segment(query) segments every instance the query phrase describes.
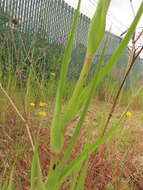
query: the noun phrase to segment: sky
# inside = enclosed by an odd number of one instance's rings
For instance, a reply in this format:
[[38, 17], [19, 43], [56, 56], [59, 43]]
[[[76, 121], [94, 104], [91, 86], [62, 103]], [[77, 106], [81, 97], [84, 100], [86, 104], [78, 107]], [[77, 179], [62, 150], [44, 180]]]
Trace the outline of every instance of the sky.
[[[142, 1], [143, 0], [132, 0], [133, 7], [135, 12], [133, 14], [132, 6], [131, 8], [130, 0], [111, 0], [111, 2], [108, 13], [107, 18], [106, 30], [109, 31], [109, 30], [116, 35], [119, 36], [125, 31], [126, 31], [132, 22], [134, 15], [137, 11]], [[91, 18], [92, 18], [93, 15], [96, 9], [96, 8], [98, 1], [99, 0], [82, 0], [81, 9], [80, 11], [87, 16]], [[78, 0], [65, 0], [65, 2], [66, 2], [72, 6], [75, 7], [77, 6]], [[142, 26], [143, 29], [143, 15], [138, 25], [138, 31], [140, 31]], [[141, 43], [143, 43], [143, 36], [140, 42]], [[143, 57], [143, 52], [141, 56]]]

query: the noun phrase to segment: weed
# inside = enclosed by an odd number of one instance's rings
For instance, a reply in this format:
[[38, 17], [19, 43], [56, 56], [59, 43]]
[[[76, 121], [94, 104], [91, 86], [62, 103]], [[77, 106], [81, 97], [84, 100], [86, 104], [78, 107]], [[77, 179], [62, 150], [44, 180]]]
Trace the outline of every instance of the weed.
[[[9, 30], [5, 32], [3, 44], [0, 51], [0, 73], [1, 81], [0, 86], [2, 99], [0, 101], [2, 106], [0, 114], [2, 118], [0, 122], [2, 144], [1, 151], [2, 156], [1, 165], [2, 180], [0, 184], [1, 188], [8, 190], [19, 189], [44, 190], [48, 189], [52, 190], [65, 189], [77, 190], [82, 189], [124, 189], [125, 184], [127, 189], [139, 188], [142, 186], [141, 179], [141, 173], [137, 169], [135, 163], [143, 164], [138, 150], [134, 147], [138, 144], [131, 134], [136, 132], [131, 128], [132, 124], [132, 118], [136, 115], [129, 109], [132, 102], [129, 103], [122, 114], [116, 113], [108, 128], [109, 122], [117, 105], [117, 101], [127, 77], [135, 61], [141, 50], [136, 54], [133, 55], [128, 69], [124, 76], [123, 81], [119, 84], [115, 83], [109, 73], [127, 47], [130, 40], [133, 36], [137, 25], [142, 15], [143, 3], [141, 3], [140, 7], [129, 29], [112, 56], [107, 62], [103, 64], [105, 52], [108, 40], [106, 42], [99, 60], [92, 77], [87, 81], [90, 70], [94, 58], [105, 35], [106, 17], [110, 3], [110, 0], [103, 1], [99, 0], [97, 8], [90, 25], [88, 36], [87, 48], [84, 63], [77, 81], [68, 82], [68, 71], [73, 48], [81, 1], [79, 0], [75, 14], [71, 31], [63, 56], [59, 55], [53, 55], [47, 60], [47, 51], [45, 41], [40, 42], [33, 38], [29, 43], [25, 35], [17, 32], [16, 30]], [[108, 105], [112, 108], [105, 124], [108, 111], [103, 110], [100, 114], [97, 103], [93, 101], [95, 93], [100, 89], [104, 94], [102, 99], [114, 102]], [[114, 86], [114, 90], [108, 98], [108, 90], [111, 90], [110, 84]], [[90, 111], [91, 102], [94, 102], [97, 108]], [[133, 100], [139, 95], [140, 91], [131, 99]], [[127, 121], [130, 125], [130, 128], [125, 128]], [[50, 62], [48, 64], [42, 65], [44, 59], [44, 63]], [[61, 65], [60, 73], [57, 71]], [[108, 81], [104, 78], [108, 75]], [[97, 113], [93, 117], [93, 111]], [[134, 42], [138, 39], [133, 38]], [[25, 42], [22, 38], [26, 38]], [[56, 98], [52, 97], [56, 94]], [[99, 107], [102, 105], [100, 101]], [[140, 156], [136, 159], [136, 155]], [[18, 33], [18, 38], [15, 37]]]

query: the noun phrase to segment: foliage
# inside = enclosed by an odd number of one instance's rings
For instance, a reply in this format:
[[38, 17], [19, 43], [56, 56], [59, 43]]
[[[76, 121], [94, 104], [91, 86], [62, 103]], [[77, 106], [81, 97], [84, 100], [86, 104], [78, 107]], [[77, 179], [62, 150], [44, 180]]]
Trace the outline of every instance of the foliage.
[[37, 34], [30, 36], [24, 34], [16, 30], [11, 29], [7, 28], [5, 33], [0, 34], [0, 39], [2, 44], [0, 54], [0, 58], [1, 76], [4, 80], [3, 81], [7, 80], [9, 73], [13, 74], [15, 73], [17, 80], [18, 84], [20, 79], [24, 86], [27, 80], [31, 65], [34, 69], [34, 71], [39, 79], [40, 80], [46, 80], [50, 78], [51, 77], [50, 72], [54, 72], [56, 77], [58, 77], [63, 53], [63, 46], [61, 45], [53, 44], [49, 44], [46, 40], [39, 38], [41, 37]]
[[[105, 157], [112, 145], [116, 149], [122, 145], [122, 137], [119, 135], [122, 133], [124, 138], [128, 139], [128, 131], [124, 131], [123, 127], [126, 120], [127, 110], [116, 120], [110, 126], [108, 130], [104, 132], [104, 117], [99, 117], [98, 126], [99, 133], [90, 144], [90, 140], [93, 130], [92, 124], [88, 122], [88, 127], [83, 128], [85, 119], [87, 117], [89, 107], [96, 90], [101, 84], [109, 74], [114, 66], [125, 50], [131, 38], [142, 15], [143, 5], [143, 1], [126, 35], [122, 40], [112, 56], [107, 60], [106, 64], [100, 65], [104, 60], [104, 47], [102, 53], [99, 58], [99, 67], [97, 66], [92, 78], [87, 84], [87, 80], [94, 57], [98, 51], [100, 44], [104, 38], [106, 22], [106, 17], [110, 2], [110, 0], [104, 1], [100, 0], [90, 26], [89, 31], [87, 48], [83, 65], [79, 78], [75, 85], [70, 97], [64, 106], [63, 104], [64, 94], [67, 87], [68, 71], [71, 59], [79, 13], [81, 1], [79, 0], [77, 8], [75, 12], [71, 33], [68, 40], [63, 56], [61, 56], [62, 51], [62, 47], [58, 48], [53, 44], [47, 45], [46, 40], [41, 39], [37, 33], [34, 37], [22, 34], [15, 30], [8, 31], [6, 40], [3, 44], [1, 51], [1, 79], [3, 79], [2, 84], [0, 83], [1, 92], [5, 95], [7, 103], [9, 103], [19, 118], [19, 126], [23, 125], [25, 128], [32, 146], [28, 145], [28, 150], [31, 151], [29, 155], [33, 155], [33, 160], [31, 164], [31, 190], [37, 189], [42, 190], [48, 189], [53, 190], [58, 190], [70, 179], [67, 187], [74, 189], [84, 188], [85, 179], [88, 172], [88, 164], [91, 163], [90, 156], [94, 162], [98, 152], [103, 146], [103, 151], [101, 150], [102, 158], [99, 154], [100, 159]], [[33, 132], [29, 124], [32, 124], [31, 119], [31, 114], [34, 110], [30, 112], [28, 107], [29, 103], [37, 108], [39, 114], [42, 118], [46, 117], [46, 107], [39, 108], [37, 101], [30, 103], [31, 97], [31, 93], [35, 90], [40, 91], [38, 99], [46, 97], [45, 88], [46, 79], [50, 79], [49, 82], [53, 87], [57, 86], [57, 90], [54, 110], [52, 113], [52, 122], [48, 129], [48, 121], [43, 119], [39, 119], [36, 113], [33, 124], [36, 128]], [[45, 156], [40, 154], [40, 133], [44, 125], [49, 136], [46, 136], [46, 147], [49, 151], [47, 158], [51, 157], [48, 171], [43, 182], [43, 174], [41, 168], [40, 158]], [[18, 108], [9, 94], [9, 87], [14, 87], [22, 93], [23, 110]], [[68, 124], [74, 120], [78, 114], [78, 118], [68, 143], [66, 134], [69, 128]], [[80, 147], [80, 151], [72, 158], [74, 148], [79, 144], [80, 137], [84, 136], [84, 142], [82, 142], [83, 147]], [[6, 190], [13, 188], [13, 181], [14, 169], [12, 169], [9, 182]], [[24, 150], [27, 139], [23, 139], [23, 131], [21, 139], [23, 143], [23, 149], [16, 150], [16, 158], [19, 156], [18, 152]], [[59, 79], [55, 82], [54, 76], [58, 76], [60, 63], [62, 62]], [[112, 190], [113, 186], [108, 180], [107, 188]], [[119, 186], [122, 176], [122, 172], [119, 177], [117, 185]], [[113, 84], [113, 77], [108, 77], [112, 84]], [[17, 87], [17, 80], [20, 84], [20, 91]], [[119, 140], [119, 144], [115, 142], [115, 138]], [[127, 156], [123, 154], [124, 162]], [[84, 53], [84, 50], [81, 47], [81, 53]], [[23, 87], [26, 87], [23, 94]], [[17, 146], [20, 144], [17, 141]], [[53, 76], [50, 75], [51, 71]], [[95, 155], [92, 157], [93, 152]]]

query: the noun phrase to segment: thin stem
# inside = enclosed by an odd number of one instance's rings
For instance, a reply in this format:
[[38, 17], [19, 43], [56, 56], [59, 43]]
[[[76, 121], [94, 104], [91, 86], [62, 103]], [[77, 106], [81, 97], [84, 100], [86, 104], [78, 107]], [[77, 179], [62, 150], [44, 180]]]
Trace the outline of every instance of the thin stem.
[[137, 58], [143, 50], [143, 46], [142, 46], [139, 51], [135, 54], [135, 59], [137, 59]]
[[105, 124], [102, 135], [104, 135], [106, 131], [110, 121], [113, 115], [115, 108], [117, 104], [117, 102], [123, 87], [128, 76], [134, 64], [136, 59], [135, 54], [133, 54], [133, 55], [130, 66], [129, 67], [125, 75], [119, 88], [113, 104], [111, 110], [105, 123]]
[[5, 95], [8, 99], [10, 103], [20, 118], [24, 123], [26, 127], [29, 138], [32, 146], [33, 152], [35, 150], [33, 141], [31, 133], [29, 128], [30, 128], [27, 122], [20, 112], [19, 111], [18, 109], [10, 97], [2, 86], [1, 82], [0, 84], [0, 88]]
[[127, 66], [128, 67], [127, 70], [128, 71], [126, 71], [120, 86], [119, 88], [113, 104], [107, 119], [105, 123], [104, 129], [103, 130], [102, 135], [104, 135], [106, 131], [110, 121], [113, 115], [115, 108], [117, 104], [117, 102], [121, 93], [126, 80], [136, 60], [138, 56], [139, 56], [143, 49], [143, 45], [140, 49], [140, 51], [139, 49], [137, 53], [136, 50], [136, 43], [139, 39], [141, 36], [143, 31], [141, 31], [139, 35], [138, 35], [136, 39], [135, 40], [135, 35], [136, 31], [135, 31], [133, 36], [132, 39], [132, 49], [128, 52], [131, 52], [128, 54], [130, 54], [128, 63], [129, 67]]
[[135, 43], [140, 39], [143, 34], [143, 29], [139, 34], [134, 41]]

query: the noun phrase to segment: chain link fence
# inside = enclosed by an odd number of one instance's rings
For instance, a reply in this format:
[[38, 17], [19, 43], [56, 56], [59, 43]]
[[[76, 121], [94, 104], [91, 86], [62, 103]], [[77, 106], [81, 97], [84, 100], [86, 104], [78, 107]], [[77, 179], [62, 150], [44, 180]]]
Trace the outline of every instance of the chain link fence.
[[[65, 45], [70, 33], [74, 15], [74, 9], [70, 6], [63, 0], [0, 0], [0, 7], [1, 11], [5, 16], [5, 26], [9, 27], [15, 30], [15, 29], [19, 32], [26, 34], [27, 38], [36, 34], [40, 39], [44, 39], [49, 44], [54, 44], [57, 46]], [[82, 67], [84, 57], [86, 48], [88, 31], [90, 20], [89, 18], [81, 13], [79, 18], [75, 40], [70, 69], [69, 76], [74, 77], [78, 77], [79, 74]], [[110, 34], [110, 41], [107, 48], [105, 58], [106, 60], [109, 59], [117, 47], [121, 39], [113, 34]], [[118, 63], [118, 65], [122, 65], [127, 64], [127, 52], [121, 58]], [[101, 54], [103, 44], [102, 43], [95, 58], [94, 63], [96, 63], [100, 54]], [[140, 60], [138, 60], [140, 66]], [[103, 42], [104, 44], [104, 39]]]

